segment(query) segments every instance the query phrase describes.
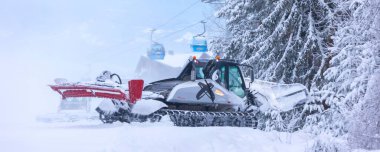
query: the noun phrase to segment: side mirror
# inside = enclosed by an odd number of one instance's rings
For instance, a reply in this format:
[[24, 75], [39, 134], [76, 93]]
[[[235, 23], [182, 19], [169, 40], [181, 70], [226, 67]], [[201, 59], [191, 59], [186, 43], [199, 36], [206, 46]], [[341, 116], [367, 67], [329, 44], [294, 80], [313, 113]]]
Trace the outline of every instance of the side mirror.
[[219, 78], [219, 72], [220, 74], [219, 70], [215, 70], [213, 73], [211, 78], [213, 79], [211, 80], [217, 81]]
[[196, 70], [195, 63], [196, 62], [192, 61], [192, 66], [190, 79], [192, 80], [190, 81], [195, 81], [196, 79]]
[[252, 68], [251, 71], [250, 75], [251, 83], [254, 81], [254, 72]]

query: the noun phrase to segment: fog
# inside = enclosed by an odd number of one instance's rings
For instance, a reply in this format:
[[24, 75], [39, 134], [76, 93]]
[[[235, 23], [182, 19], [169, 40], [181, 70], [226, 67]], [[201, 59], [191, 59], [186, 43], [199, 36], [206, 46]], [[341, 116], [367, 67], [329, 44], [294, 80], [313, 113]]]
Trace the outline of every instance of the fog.
[[[177, 30], [199, 21], [212, 14], [213, 9], [201, 2], [182, 0], [117, 0], [113, 1], [93, 0], [76, 1], [72, 0], [58, 0], [54, 1], [42, 0], [2, 0], [0, 6], [0, 62], [2, 86], [0, 92], [1, 114], [6, 117], [0, 124], [19, 124], [33, 122], [36, 115], [56, 111], [60, 97], [46, 85], [54, 83], [54, 78], [66, 78], [70, 81], [76, 81], [94, 79], [102, 70], [109, 70], [119, 74], [123, 77], [132, 77], [137, 63], [140, 56], [145, 54], [150, 43], [149, 38], [149, 29], [164, 24], [155, 34], [155, 40], [164, 44], [167, 50], [172, 50], [176, 53], [183, 53], [189, 50], [187, 38], [194, 34], [202, 31], [201, 25], [193, 27], [168, 37], [164, 37]], [[192, 4], [196, 5], [174, 19], [170, 20], [176, 14]]]

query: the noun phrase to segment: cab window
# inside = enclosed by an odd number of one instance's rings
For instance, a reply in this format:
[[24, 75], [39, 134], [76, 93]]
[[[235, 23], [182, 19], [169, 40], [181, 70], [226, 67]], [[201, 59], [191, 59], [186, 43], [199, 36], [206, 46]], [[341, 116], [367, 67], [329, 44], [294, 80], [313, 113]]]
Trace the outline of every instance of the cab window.
[[235, 93], [238, 96], [243, 98], [245, 96], [245, 92], [243, 88], [243, 81], [241, 75], [237, 66], [230, 66], [229, 69], [228, 77], [229, 79], [229, 89], [230, 91]]
[[225, 87], [226, 87], [225, 74], [226, 68], [227, 67], [223, 66], [220, 68], [219, 81], [220, 79], [220, 84]]
[[[185, 81], [187, 81], [191, 80], [191, 76], [192, 64], [193, 63], [189, 62], [181, 73], [178, 77], [178, 79]], [[205, 77], [203, 71], [203, 67], [205, 63], [200, 62], [195, 65], [196, 79], [204, 79]]]
[[204, 79], [203, 67], [202, 66], [198, 66], [197, 68], [196, 66], [196, 79]]

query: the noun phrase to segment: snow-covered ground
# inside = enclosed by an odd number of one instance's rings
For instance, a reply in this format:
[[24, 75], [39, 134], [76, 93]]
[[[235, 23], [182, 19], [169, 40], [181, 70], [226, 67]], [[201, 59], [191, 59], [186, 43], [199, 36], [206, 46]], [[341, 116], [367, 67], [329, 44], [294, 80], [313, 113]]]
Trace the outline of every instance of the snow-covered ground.
[[168, 120], [158, 123], [135, 123], [129, 124], [125, 123], [103, 124], [98, 120], [85, 120], [73, 122], [56, 122], [52, 123], [36, 122], [37, 116], [52, 113], [56, 112], [60, 99], [59, 95], [51, 90], [47, 85], [53, 83], [54, 78], [61, 72], [70, 71], [69, 69], [56, 69], [45, 66], [49, 65], [31, 62], [27, 69], [23, 69], [24, 63], [9, 59], [7, 60], [0, 60], [13, 66], [1, 68], [13, 74], [11, 76], [4, 74], [0, 75], [4, 86], [0, 90], [0, 100], [2, 107], [0, 111], [2, 118], [0, 122], [0, 149], [5, 152], [12, 151], [45, 152], [57, 151], [68, 152], [94, 152], [143, 151], [163, 151], [167, 152], [174, 151], [196, 151], [217, 152], [224, 151], [232, 152], [236, 151], [241, 152], [264, 152], [287, 151], [295, 152], [302, 151], [306, 151], [314, 145], [316, 139], [328, 142], [331, 139], [312, 135], [304, 132], [287, 133], [274, 131], [266, 132], [249, 128], [219, 127], [199, 127], [195, 128], [187, 127], [177, 127], [172, 125]]
[[[195, 128], [187, 127], [177, 127], [172, 125], [168, 120], [158, 123], [135, 123], [129, 124], [125, 123], [103, 124], [98, 120], [87, 120], [72, 122], [65, 122], [45, 123], [36, 121], [37, 115], [55, 112], [60, 99], [59, 95], [49, 89], [47, 84], [53, 83], [54, 73], [48, 70], [40, 69], [33, 69], [33, 72], [22, 70], [23, 64], [19, 64], [15, 61], [10, 61], [14, 67], [5, 68], [6, 71], [11, 71], [15, 76], [0, 75], [3, 80], [10, 80], [2, 82], [8, 87], [3, 87], [1, 93], [0, 100], [2, 107], [0, 111], [2, 118], [0, 122], [0, 143], [1, 151], [7, 152], [12, 151], [45, 152], [56, 151], [69, 152], [96, 152], [101, 151], [105, 152], [132, 151], [163, 151], [167, 152], [174, 151], [196, 151], [217, 152], [224, 151], [232, 152], [236, 151], [241, 152], [264, 152], [287, 151], [295, 152], [302, 151], [307, 151], [315, 142], [316, 139], [326, 141], [322, 136], [315, 139], [314, 135], [302, 132], [289, 133], [272, 131], [266, 132], [249, 128], [219, 127], [199, 127]], [[44, 67], [37, 64], [31, 64], [35, 67]], [[42, 72], [46, 73], [43, 75], [37, 75]]]
[[[1, 151], [17, 151], [40, 152], [60, 151], [65, 152], [70, 151], [87, 152], [108, 151], [112, 152], [123, 151], [163, 151], [167, 152], [174, 151], [205, 151], [207, 152], [214, 151], [218, 152], [223, 151], [233, 152], [234, 151], [245, 151], [249, 152], [254, 151], [304, 151], [313, 144], [312, 136], [303, 132], [292, 133], [266, 132], [249, 128], [217, 127], [200, 127], [196, 128], [186, 127], [177, 127], [172, 125], [168, 120], [158, 123], [136, 123], [128, 124], [124, 123], [104, 124], [98, 120], [87, 120], [72, 122], [64, 122], [45, 123], [36, 121], [37, 116], [56, 112], [60, 97], [46, 85], [52, 83], [56, 75], [54, 71], [34, 68], [30, 71], [17, 70], [22, 68], [23, 64], [18, 65], [16, 61], [9, 61], [14, 66], [5, 69], [17, 74], [8, 81], [4, 82], [8, 89], [2, 89], [5, 94], [0, 97], [1, 104], [4, 108], [0, 111], [4, 117], [0, 124], [0, 143]], [[18, 93], [19, 88], [26, 88], [26, 95]], [[39, 64], [32, 63], [32, 67], [44, 67]], [[0, 75], [4, 80], [9, 79], [6, 75]], [[173, 57], [172, 60], [179, 61], [177, 57]], [[44, 73], [44, 75], [37, 76], [38, 73]], [[62, 71], [69, 71], [67, 68]], [[183, 66], [182, 63], [177, 66]]]
[[37, 123], [8, 127], [3, 127], [0, 133], [0, 143], [2, 151], [52, 152], [65, 152], [69, 151], [74, 152], [91, 152], [95, 151], [114, 152], [119, 152], [131, 151], [135, 152], [156, 151], [168, 152], [175, 151], [188, 151], [223, 152], [221, 151], [232, 152], [247, 152], [258, 151], [263, 152], [288, 151], [297, 152], [306, 150], [312, 140], [310, 135], [299, 132], [294, 133], [266, 132], [249, 128], [217, 127], [200, 127], [196, 128], [186, 127], [174, 127], [167, 118], [163, 122], [157, 123], [135, 123], [129, 124], [123, 123], [107, 124], [103, 124], [99, 121], [85, 121], [58, 123]]
[[71, 70], [65, 69], [44, 68], [46, 64], [38, 64], [31, 62], [26, 71], [22, 69], [26, 63], [10, 60], [1, 60], [13, 66], [2, 68], [7, 71], [13, 74], [12, 78], [4, 74], [0, 76], [3, 80], [7, 80], [2, 83], [7, 87], [2, 87], [1, 92], [0, 100], [2, 107], [0, 111], [2, 118], [0, 122], [0, 143], [1, 151], [7, 152], [12, 151], [44, 152], [59, 151], [65, 152], [70, 151], [76, 152], [121, 151], [190, 151], [226, 151], [230, 152], [237, 151], [303, 151], [309, 146], [312, 141], [312, 136], [304, 133], [293, 133], [265, 132], [249, 128], [215, 127], [196, 128], [184, 127], [176, 127], [167, 121], [153, 124], [149, 123], [135, 123], [129, 124], [123, 123], [107, 124], [103, 124], [98, 120], [91, 120], [72, 122], [49, 123], [37, 122], [36, 119], [38, 115], [56, 112], [60, 97], [46, 85], [52, 83], [54, 79], [59, 71], [65, 72]]

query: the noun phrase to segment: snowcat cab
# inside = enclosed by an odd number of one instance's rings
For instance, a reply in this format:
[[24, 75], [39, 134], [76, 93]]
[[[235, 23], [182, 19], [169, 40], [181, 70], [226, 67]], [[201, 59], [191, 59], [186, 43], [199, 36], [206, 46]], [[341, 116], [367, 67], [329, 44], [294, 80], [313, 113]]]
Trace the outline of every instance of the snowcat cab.
[[238, 96], [242, 98], [246, 96], [246, 91], [248, 91], [248, 89], [244, 82], [244, 79], [243, 74], [240, 67], [243, 66], [251, 68], [250, 73], [251, 71], [251, 78], [250, 78], [253, 82], [253, 69], [251, 66], [239, 64], [230, 60], [221, 60], [215, 59], [217, 60], [210, 60], [207, 64], [203, 70], [203, 71], [207, 77], [217, 82], [223, 86], [228, 90], [232, 92]]
[[[212, 60], [199, 60], [195, 59], [187, 64], [187, 65], [176, 79], [180, 80], [185, 81], [205, 79], [210, 79], [216, 82], [228, 90], [234, 93], [238, 96], [242, 98], [245, 96], [245, 92], [247, 89], [244, 82], [244, 78], [241, 71], [240, 66], [246, 66], [252, 68], [252, 67], [246, 65], [242, 65], [237, 63], [230, 60], [220, 60], [216, 59]], [[251, 80], [253, 80], [253, 70], [251, 70]], [[193, 72], [196, 75], [192, 75]]]
[[[240, 66], [245, 66], [229, 60], [220, 60], [216, 59], [212, 60], [202, 60], [192, 59], [183, 69], [179, 76], [175, 78], [167, 79], [154, 82], [151, 83], [144, 88], [144, 91], [156, 93], [160, 95], [152, 99], [161, 101], [167, 105], [171, 109], [213, 111], [235, 111], [242, 109], [242, 105], [245, 103], [243, 98], [249, 93], [248, 89], [244, 82], [244, 78], [240, 69]], [[253, 75], [251, 79], [253, 80]]]

